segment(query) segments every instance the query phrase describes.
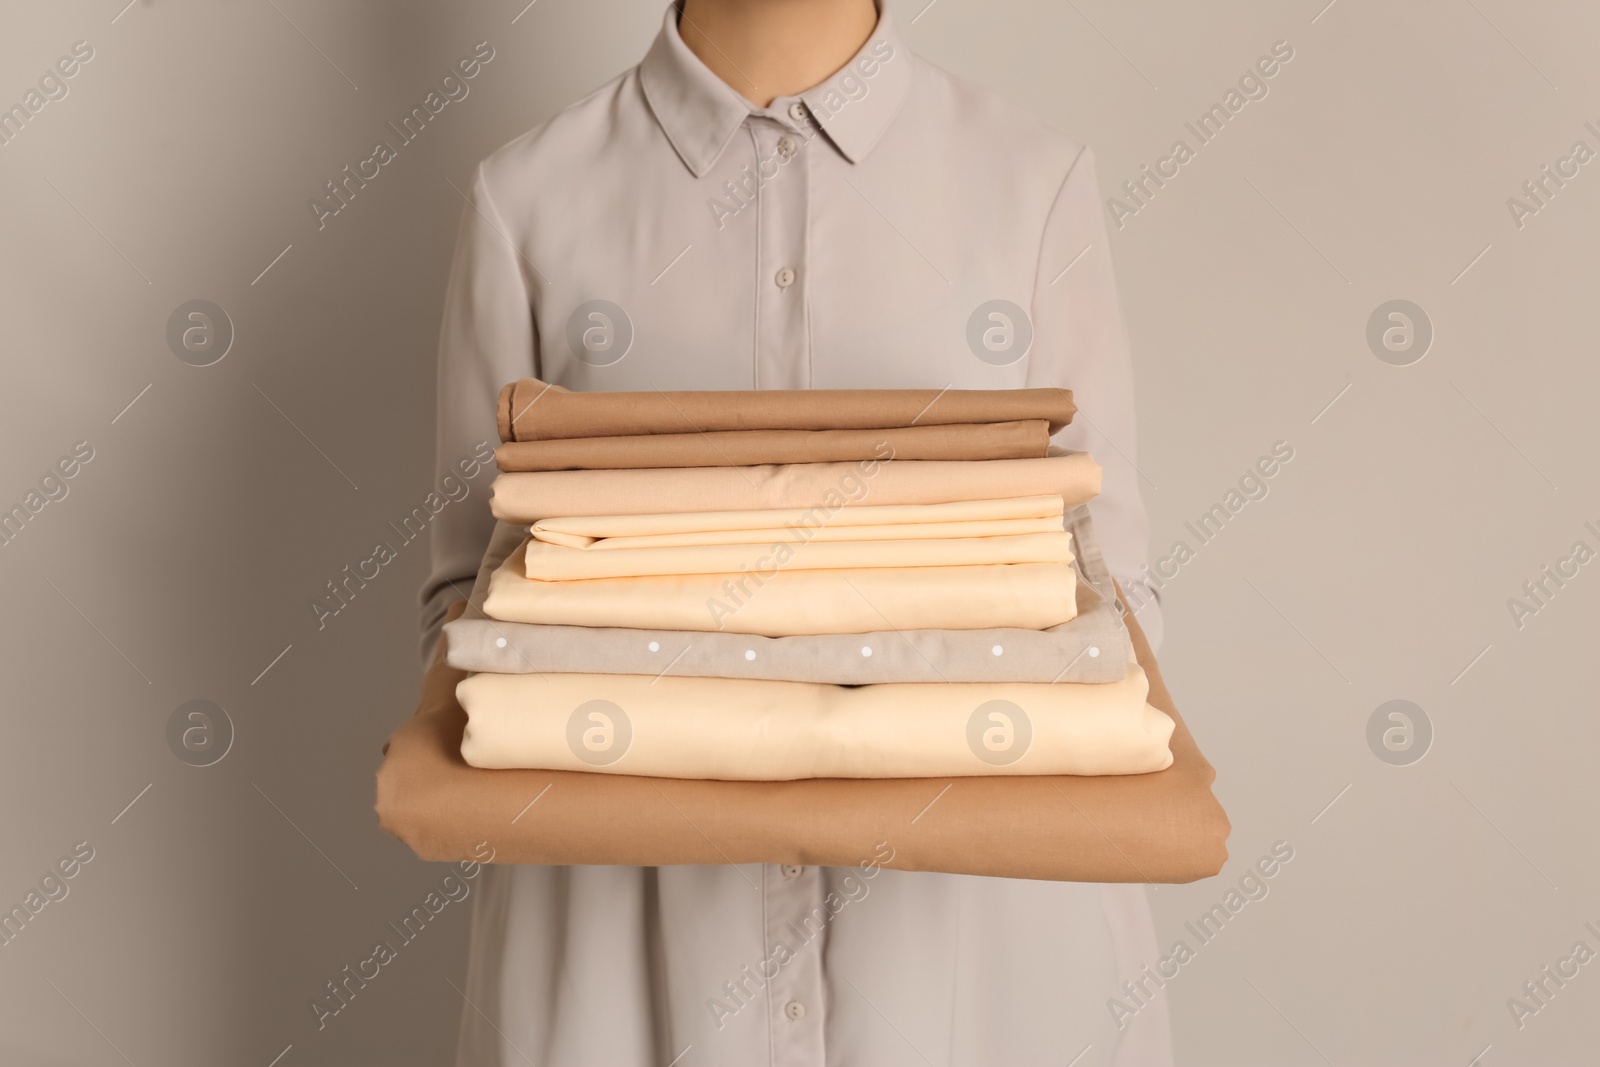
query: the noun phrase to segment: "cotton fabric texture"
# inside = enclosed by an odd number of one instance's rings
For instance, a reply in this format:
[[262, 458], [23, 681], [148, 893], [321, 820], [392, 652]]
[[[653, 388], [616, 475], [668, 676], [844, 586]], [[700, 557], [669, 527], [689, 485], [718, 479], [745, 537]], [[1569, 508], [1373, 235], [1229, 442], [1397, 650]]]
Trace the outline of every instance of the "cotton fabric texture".
[[762, 574], [780, 568], [791, 571], [921, 568], [1018, 564], [1069, 564], [1072, 559], [1070, 539], [1062, 530], [1019, 535], [893, 540], [795, 542], [787, 537], [762, 544], [733, 544], [629, 549], [594, 552], [532, 540], [523, 549], [527, 578], [546, 581], [685, 575], [717, 575], [739, 577], [746, 573]]
[[1052, 448], [1050, 456], [1033, 459], [975, 461], [866, 460], [862, 461], [639, 470], [576, 470], [501, 473], [493, 482], [491, 510], [500, 521], [527, 523], [560, 516], [644, 515], [675, 512], [764, 509], [834, 509], [866, 505], [924, 504], [1050, 495], [1061, 497], [1067, 509], [1094, 501], [1101, 488], [1101, 467], [1089, 454]]
[[1062, 500], [1056, 496], [1007, 500], [826, 509], [680, 513], [651, 516], [606, 516], [547, 520], [533, 525], [524, 552], [527, 578], [544, 581], [701, 574], [764, 575], [770, 570], [828, 570], [1072, 562], [1071, 539], [1062, 526]]
[[1075, 572], [1067, 562], [819, 570], [787, 569], [767, 561], [745, 573], [661, 575], [569, 581], [539, 581], [526, 578], [525, 542], [492, 574], [483, 610], [494, 620], [584, 626], [713, 631], [779, 637], [806, 634], [857, 634], [884, 628], [980, 629], [996, 627], [1043, 629], [1068, 621], [1075, 613]]
[[934, 537], [984, 537], [1060, 531], [1065, 510], [1062, 499], [1054, 496], [962, 501], [940, 504], [865, 505], [844, 509], [781, 509], [562, 517], [534, 522], [529, 530], [534, 540], [571, 547], [604, 551], [625, 549], [762, 543], [798, 532], [808, 541], [916, 540]]
[[865, 460], [884, 454], [907, 460], [983, 460], [1044, 457], [1051, 435], [1048, 422], [1039, 419], [996, 423], [914, 426], [867, 430], [741, 430], [508, 442], [495, 449], [496, 465], [503, 471], [685, 467]]
[[498, 523], [463, 617], [447, 624], [449, 664], [459, 670], [504, 673], [601, 673], [753, 678], [859, 685], [889, 682], [1111, 682], [1124, 676], [1131, 648], [1086, 508], [1077, 508], [1064, 519], [1076, 553], [1076, 614], [1070, 621], [1042, 631], [1011, 628], [979, 630], [876, 630], [854, 635], [821, 634], [774, 638], [726, 633], [526, 624], [490, 620], [480, 610], [491, 573], [523, 542], [522, 528]]
[[608, 674], [474, 674], [457, 685], [457, 697], [468, 716], [461, 754], [474, 767], [586, 770], [670, 778], [748, 780], [963, 777], [979, 775], [1130, 775], [1162, 770], [1170, 764], [1171, 718], [1145, 703], [1148, 681], [1135, 663], [1121, 681], [1110, 683], [892, 683], [856, 687], [804, 682]]
[[813, 389], [785, 395], [768, 389], [611, 392], [574, 392], [532, 377], [505, 384], [497, 400], [497, 427], [502, 441], [517, 441], [743, 430], [790, 430], [877, 429], [948, 424], [974, 424], [1043, 419], [1053, 434], [1069, 424], [1075, 411], [1071, 390], [1055, 387], [1012, 389]]

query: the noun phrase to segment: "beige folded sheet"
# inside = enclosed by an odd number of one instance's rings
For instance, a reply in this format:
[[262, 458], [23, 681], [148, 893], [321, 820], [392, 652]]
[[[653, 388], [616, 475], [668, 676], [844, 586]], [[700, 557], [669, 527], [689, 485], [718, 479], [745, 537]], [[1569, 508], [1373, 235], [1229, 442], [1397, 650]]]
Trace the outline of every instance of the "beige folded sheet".
[[1149, 682], [1135, 663], [1121, 681], [1109, 683], [891, 683], [855, 687], [768, 680], [601, 674], [474, 674], [459, 683], [456, 695], [469, 716], [461, 751], [473, 767], [582, 770], [672, 778], [760, 780], [1006, 775], [1105, 775], [1156, 772], [1170, 765], [1171, 718], [1145, 703]]
[[1070, 390], [1055, 388], [979, 390], [931, 389], [784, 390], [575, 392], [531, 378], [505, 384], [498, 398], [497, 421], [502, 442], [755, 429], [876, 429], [947, 424], [971, 424], [1044, 419], [1052, 435], [1069, 423], [1076, 410]]
[[1030, 459], [968, 461], [872, 460], [853, 462], [776, 464], [746, 466], [610, 470], [574, 470], [502, 473], [494, 480], [490, 504], [496, 518], [512, 523], [532, 523], [552, 517], [624, 515], [765, 509], [836, 509], [860, 506], [940, 503], [1050, 495], [1060, 497], [1067, 509], [1086, 503], [1100, 493], [1101, 469], [1088, 453], [1052, 448], [1050, 456]]
[[693, 631], [716, 631], [777, 637], [806, 634], [845, 634], [891, 629], [978, 629], [1006, 627], [1040, 630], [1068, 621], [1076, 614], [1074, 571], [1070, 563], [1028, 563], [957, 566], [884, 567], [840, 570], [787, 569], [773, 560], [742, 573], [682, 574], [558, 581], [528, 579], [524, 543], [492, 574], [483, 610], [492, 619], [514, 622]]
[[1047, 454], [1050, 426], [1043, 418], [999, 423], [915, 426], [858, 430], [735, 430], [506, 442], [495, 448], [496, 465], [503, 471], [521, 471], [720, 466], [861, 460], [890, 456], [904, 460], [985, 460], [1041, 457]]

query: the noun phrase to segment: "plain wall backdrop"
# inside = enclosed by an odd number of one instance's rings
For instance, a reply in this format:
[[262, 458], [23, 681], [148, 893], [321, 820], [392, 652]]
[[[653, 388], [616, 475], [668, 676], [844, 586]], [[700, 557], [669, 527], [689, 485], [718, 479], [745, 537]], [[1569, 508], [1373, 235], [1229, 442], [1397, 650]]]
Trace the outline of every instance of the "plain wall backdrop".
[[[1157, 560], [1185, 540], [1193, 557], [1167, 566], [1165, 671], [1234, 821], [1230, 863], [1217, 880], [1152, 890], [1160, 941], [1170, 945], [1280, 840], [1295, 856], [1168, 987], [1180, 1064], [1543, 1064], [1593, 1059], [1600, 963], [1584, 965], [1518, 1026], [1506, 1002], [1581, 942], [1600, 952], [1595, 708], [1600, 561], [1529, 601], [1523, 584], [1600, 540], [1595, 329], [1600, 163], [1578, 163], [1575, 142], [1600, 151], [1599, 8], [1572, 0], [1529, 6], [1499, 0], [931, 3], [896, 6], [914, 49], [1094, 147], [1107, 197], [1157, 161], [1280, 40], [1294, 55], [1216, 136], [1111, 232], [1136, 363], [1142, 468]], [[638, 61], [659, 26], [657, 0], [540, 1], [75, 0], [0, 8], [0, 106], [18, 102], [81, 40], [94, 54], [0, 151], [0, 507], [18, 503], [80, 441], [94, 454], [0, 552], [6, 620], [0, 905], [16, 904], [80, 840], [95, 855], [0, 954], [0, 1061], [22, 1064], [252, 1064], [311, 1065], [448, 1063], [453, 1050], [470, 902], [452, 905], [320, 1033], [307, 1003], [425, 896], [443, 873], [378, 831], [371, 805], [380, 744], [415, 701], [416, 603], [427, 547], [416, 541], [319, 631], [307, 605], [430, 491], [435, 344], [450, 252], [474, 162]], [[305, 205], [482, 40], [496, 58], [322, 230]], [[173, 309], [198, 298], [224, 308], [236, 333], [226, 358], [206, 368], [179, 361], [165, 337]], [[224, 759], [203, 769], [176, 759], [166, 735], [175, 708], [197, 698], [225, 708], [236, 734]], [[1389, 300], [1413, 301], [1432, 324], [1431, 348], [1409, 366], [1380, 360], [1368, 342], [1368, 318]], [[1425, 759], [1397, 767], [1368, 744], [1369, 717], [1395, 698], [1422, 708], [1434, 734]], [[1281, 440], [1294, 457], [1206, 544], [1188, 528]]]

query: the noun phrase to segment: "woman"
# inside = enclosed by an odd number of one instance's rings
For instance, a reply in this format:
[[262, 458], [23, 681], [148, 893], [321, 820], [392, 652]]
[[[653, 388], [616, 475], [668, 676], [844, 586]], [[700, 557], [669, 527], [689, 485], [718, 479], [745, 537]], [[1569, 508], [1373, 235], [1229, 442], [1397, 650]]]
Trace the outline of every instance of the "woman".
[[[531, 374], [576, 390], [1070, 386], [1082, 413], [1056, 442], [1092, 451], [1106, 467], [1103, 494], [1091, 507], [1112, 573], [1126, 585], [1145, 562], [1146, 523], [1135, 476], [1131, 378], [1090, 152], [911, 54], [886, 9], [868, 0], [686, 0], [672, 10], [642, 63], [481, 163], [453, 267], [440, 348], [438, 461], [442, 472], [495, 436], [494, 400], [502, 383]], [[747, 867], [605, 868], [493, 867], [487, 871], [474, 918], [458, 1064], [633, 1065], [1153, 1064], [1170, 1061], [1164, 1003], [1159, 998], [1118, 1028], [1105, 1002], [1157, 952], [1142, 889], [885, 871], [770, 978], [754, 970], [842, 877], [832, 868]], [[424, 592], [425, 649], [431, 646], [447, 606], [470, 586], [493, 521], [481, 505], [446, 511], [434, 524], [433, 574]], [[1147, 609], [1141, 620], [1159, 641], [1159, 615]]]

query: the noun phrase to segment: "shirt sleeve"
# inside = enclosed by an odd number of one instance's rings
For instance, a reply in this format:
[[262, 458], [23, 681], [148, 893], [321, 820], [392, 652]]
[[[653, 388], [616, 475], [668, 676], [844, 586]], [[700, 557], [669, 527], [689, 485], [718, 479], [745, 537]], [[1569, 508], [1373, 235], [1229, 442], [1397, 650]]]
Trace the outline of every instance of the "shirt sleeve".
[[[529, 284], [521, 256], [489, 192], [484, 164], [479, 164], [469, 202], [464, 208], [446, 294], [437, 364], [436, 479], [451, 475], [462, 477], [462, 462], [481, 458], [499, 442], [495, 411], [499, 388], [506, 382], [536, 374], [537, 354]], [[468, 596], [493, 528], [487, 480], [480, 477], [466, 497], [442, 510], [431, 524], [431, 571], [420, 592], [423, 663], [429, 663], [449, 605]]]
[[1054, 437], [1055, 444], [1092, 453], [1104, 469], [1102, 492], [1088, 507], [1110, 572], [1127, 594], [1153, 649], [1159, 649], [1163, 629], [1160, 604], [1142, 580], [1148, 558], [1149, 524], [1141, 494], [1144, 479], [1138, 468], [1132, 368], [1126, 329], [1121, 314], [1092, 152], [1084, 147], [1071, 166], [1045, 224], [1033, 302], [1034, 331], [1027, 385], [1071, 388], [1078, 410], [1071, 424]]

